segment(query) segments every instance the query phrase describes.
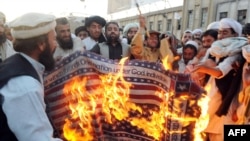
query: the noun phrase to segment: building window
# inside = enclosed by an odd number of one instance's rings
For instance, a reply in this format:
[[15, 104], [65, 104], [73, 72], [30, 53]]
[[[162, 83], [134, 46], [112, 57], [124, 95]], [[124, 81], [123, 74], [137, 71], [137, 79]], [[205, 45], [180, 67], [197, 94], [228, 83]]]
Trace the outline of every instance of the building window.
[[224, 19], [222, 18], [227, 18], [227, 14], [229, 13], [226, 12], [220, 12], [219, 16], [219, 20]]
[[246, 17], [247, 11], [246, 9], [244, 10], [238, 10], [238, 19], [237, 17], [238, 22], [242, 24], [243, 25], [245, 25], [246, 21]]
[[158, 21], [157, 31], [158, 29], [158, 31], [162, 31], [162, 21], [160, 21], [162, 20]]
[[182, 19], [181, 18], [177, 20], [177, 30], [180, 30], [181, 28], [181, 21]]
[[172, 21], [173, 20], [169, 19], [167, 21], [167, 26], [166, 30], [169, 31], [171, 31], [172, 27]]
[[149, 29], [152, 30], [153, 30], [153, 22], [150, 22], [149, 25]]
[[202, 8], [202, 9], [201, 13], [202, 11], [201, 15], [201, 20], [200, 27], [205, 27], [208, 14], [208, 8]]
[[192, 28], [193, 24], [193, 10], [189, 10], [188, 13], [188, 17], [187, 28]]

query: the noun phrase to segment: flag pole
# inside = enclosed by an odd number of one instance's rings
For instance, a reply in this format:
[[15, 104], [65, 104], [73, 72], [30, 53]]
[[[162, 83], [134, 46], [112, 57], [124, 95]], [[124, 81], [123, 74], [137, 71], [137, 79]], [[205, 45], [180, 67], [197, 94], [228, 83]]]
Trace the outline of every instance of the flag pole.
[[[140, 16], [142, 15], [139, 4], [138, 4], [137, 0], [135, 0], [135, 3]], [[150, 36], [150, 35], [148, 31], [146, 26], [143, 28], [145, 28], [146, 34], [149, 38]]]

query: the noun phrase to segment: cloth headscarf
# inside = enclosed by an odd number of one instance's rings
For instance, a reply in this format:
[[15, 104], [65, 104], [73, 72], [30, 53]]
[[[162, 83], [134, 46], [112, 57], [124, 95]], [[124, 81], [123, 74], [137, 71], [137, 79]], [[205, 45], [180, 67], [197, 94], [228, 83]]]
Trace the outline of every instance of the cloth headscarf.
[[229, 37], [231, 38], [227, 38], [220, 40], [215, 41], [211, 46], [210, 50], [210, 54], [218, 59], [223, 57], [230, 56], [234, 55], [240, 52], [241, 52], [243, 46], [247, 44], [247, 39], [243, 37]]

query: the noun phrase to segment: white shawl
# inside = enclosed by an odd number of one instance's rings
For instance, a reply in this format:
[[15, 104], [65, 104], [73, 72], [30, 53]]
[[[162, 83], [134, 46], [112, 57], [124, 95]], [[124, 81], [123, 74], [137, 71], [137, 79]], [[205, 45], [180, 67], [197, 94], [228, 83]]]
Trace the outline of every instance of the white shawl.
[[216, 60], [220, 60], [218, 59], [228, 56], [232, 56], [241, 52], [242, 51], [242, 47], [247, 44], [247, 39], [243, 37], [229, 37], [231, 38], [227, 38], [220, 40], [215, 41], [211, 46], [210, 50], [210, 54], [216, 58]]

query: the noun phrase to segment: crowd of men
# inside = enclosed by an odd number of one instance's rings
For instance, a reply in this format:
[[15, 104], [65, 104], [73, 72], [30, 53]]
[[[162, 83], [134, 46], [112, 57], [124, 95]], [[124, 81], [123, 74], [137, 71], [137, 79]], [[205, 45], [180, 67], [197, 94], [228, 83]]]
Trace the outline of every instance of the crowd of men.
[[210, 83], [211, 89], [206, 93], [210, 98], [208, 113], [210, 117], [208, 125], [204, 131], [207, 135], [207, 140], [212, 141], [223, 141], [223, 125], [228, 124], [248, 124], [250, 115], [249, 111], [250, 81], [250, 23], [243, 25], [239, 24], [236, 20], [229, 18], [224, 18], [209, 24], [204, 32], [200, 29], [190, 30], [185, 30], [182, 35], [180, 41], [173, 33], [165, 31], [147, 30], [145, 17], [140, 15], [138, 18], [138, 23], [130, 23], [125, 26], [121, 35], [119, 24], [115, 21], [107, 21], [103, 18], [99, 16], [92, 16], [87, 18], [84, 26], [77, 27], [75, 31], [71, 31], [68, 19], [64, 17], [57, 18], [52, 15], [36, 13], [31, 13], [25, 14], [6, 24], [6, 18], [4, 14], [0, 12], [0, 104], [0, 140], [17, 141], [44, 141], [48, 140], [53, 141], [57, 141], [62, 140], [53, 136], [53, 129], [47, 116], [45, 110], [46, 105], [43, 98], [44, 94], [43, 79], [43, 75], [44, 71], [51, 70], [57, 61], [60, 61], [76, 51], [90, 51], [110, 59], [119, 60], [125, 57], [132, 59], [161, 63], [165, 61], [170, 64], [170, 70], [180, 73], [185, 73], [190, 74], [193, 80], [202, 87]]

